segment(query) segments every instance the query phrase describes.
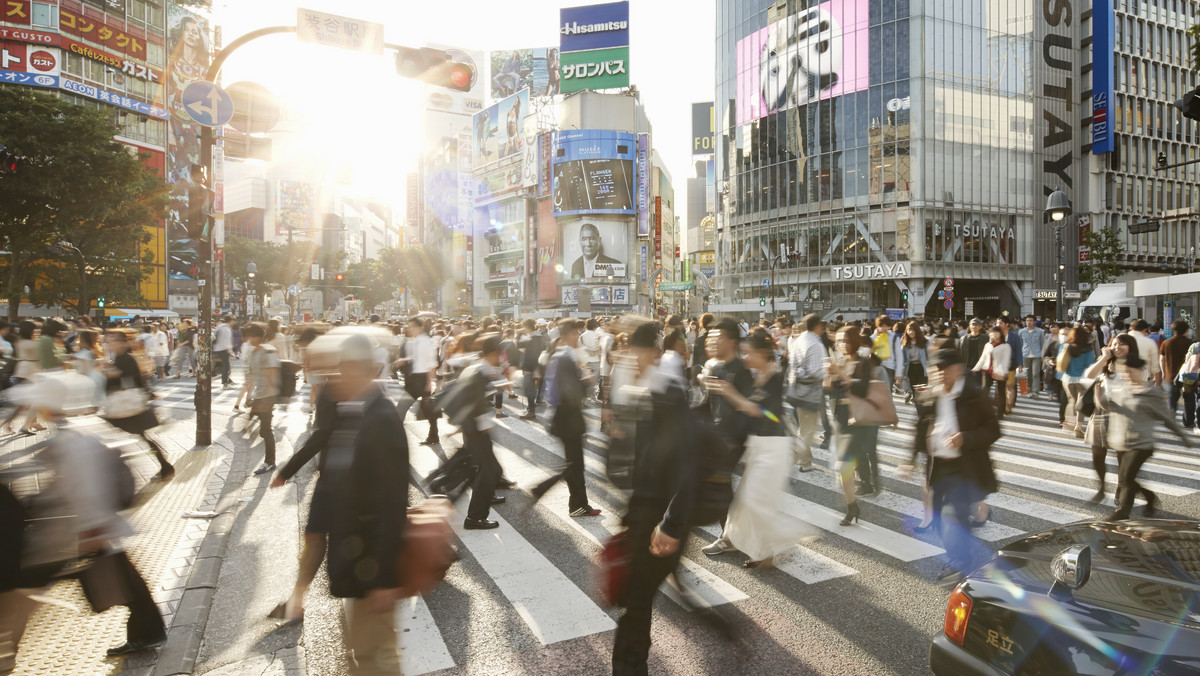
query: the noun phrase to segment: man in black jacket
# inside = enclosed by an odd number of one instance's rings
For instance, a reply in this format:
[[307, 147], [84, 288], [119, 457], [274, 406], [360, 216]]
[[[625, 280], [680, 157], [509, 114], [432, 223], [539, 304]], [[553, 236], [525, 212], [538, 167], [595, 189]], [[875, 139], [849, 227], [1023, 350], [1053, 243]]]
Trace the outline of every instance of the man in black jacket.
[[[753, 375], [740, 356], [740, 329], [735, 319], [723, 318], [709, 331], [710, 350], [722, 363], [713, 370], [710, 377], [730, 383], [740, 395], [748, 397], [753, 387]], [[742, 455], [749, 429], [749, 421], [746, 415], [736, 410], [724, 396], [708, 396], [713, 422], [718, 434], [728, 447], [732, 467]], [[716, 555], [732, 548], [732, 544], [723, 536], [701, 550], [707, 555]]]
[[339, 425], [331, 437], [323, 470], [332, 488], [327, 565], [331, 593], [337, 598], [350, 598], [348, 643], [356, 664], [352, 674], [400, 673], [394, 608], [402, 581], [397, 579], [397, 562], [402, 549], [407, 509], [408, 452], [405, 430], [396, 409], [373, 378], [379, 372], [370, 340], [356, 333], [342, 343], [341, 376], [334, 385], [339, 391], [337, 409]]
[[525, 414], [520, 417], [524, 420], [536, 420], [536, 402], [541, 390], [541, 368], [539, 360], [547, 348], [546, 337], [542, 332], [538, 331], [535, 321], [527, 317], [522, 324], [522, 336], [519, 342], [521, 349], [520, 368], [523, 374], [523, 390], [528, 401], [527, 410]]
[[920, 410], [914, 443], [914, 456], [925, 452], [932, 464], [928, 481], [933, 494], [933, 514], [939, 525], [948, 560], [938, 579], [953, 581], [973, 569], [980, 556], [975, 553], [983, 546], [971, 533], [972, 505], [998, 488], [988, 449], [1001, 435], [998, 417], [988, 397], [967, 374], [960, 353], [952, 348], [942, 348], [929, 357], [931, 374], [929, 395]]
[[637, 359], [637, 384], [650, 386], [653, 413], [638, 423], [635, 437], [636, 457], [633, 472], [633, 491], [624, 521], [631, 560], [625, 589], [620, 602], [625, 611], [618, 623], [613, 652], [613, 676], [647, 674], [653, 600], [661, 583], [677, 566], [681, 557], [680, 542], [686, 535], [698, 484], [696, 457], [691, 452], [693, 440], [687, 418], [687, 397], [678, 381], [656, 373], [655, 363], [659, 356], [657, 328], [652, 322], [637, 327], [631, 338], [630, 346]]
[[602, 512], [590, 506], [588, 500], [584, 472], [583, 437], [587, 430], [582, 410], [584, 401], [593, 381], [594, 375], [585, 375], [578, 362], [577, 352], [582, 325], [578, 320], [568, 318], [559, 321], [560, 337], [560, 347], [552, 358], [553, 383], [552, 390], [556, 396], [551, 432], [563, 442], [566, 465], [562, 475], [569, 488], [569, 515], [573, 517], [596, 516]]

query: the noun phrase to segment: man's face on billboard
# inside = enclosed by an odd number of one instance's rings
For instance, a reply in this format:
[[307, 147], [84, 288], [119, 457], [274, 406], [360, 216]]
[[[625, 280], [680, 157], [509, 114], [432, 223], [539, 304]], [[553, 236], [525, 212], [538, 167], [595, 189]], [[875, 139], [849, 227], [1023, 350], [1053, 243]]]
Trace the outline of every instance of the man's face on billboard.
[[597, 257], [600, 251], [601, 243], [600, 237], [597, 229], [593, 226], [589, 224], [583, 226], [580, 231], [580, 245], [583, 256], [588, 259], [593, 259]]

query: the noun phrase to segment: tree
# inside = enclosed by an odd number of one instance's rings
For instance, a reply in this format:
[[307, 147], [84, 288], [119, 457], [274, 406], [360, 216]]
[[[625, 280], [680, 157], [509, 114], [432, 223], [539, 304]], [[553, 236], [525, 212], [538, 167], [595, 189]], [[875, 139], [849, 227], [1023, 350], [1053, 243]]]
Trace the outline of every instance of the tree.
[[1200, 71], [1200, 23], [1191, 25], [1187, 30], [1187, 35], [1193, 39], [1193, 41], [1188, 48], [1190, 56], [1191, 68], [1194, 71]]
[[1090, 249], [1088, 264], [1080, 266], [1079, 275], [1080, 281], [1091, 284], [1093, 288], [1097, 285], [1111, 282], [1123, 272], [1117, 257], [1124, 249], [1118, 234], [1108, 227], [1095, 231], [1090, 231], [1085, 234], [1084, 245]]
[[135, 305], [142, 300], [139, 285], [149, 271], [144, 266], [152, 255], [143, 248], [149, 236], [145, 229], [166, 215], [168, 186], [146, 168], [130, 147], [112, 140], [118, 131], [108, 112], [75, 104], [49, 95], [17, 87], [0, 88], [0, 143], [23, 159], [18, 171], [0, 174], [0, 238], [11, 253], [4, 259], [3, 295], [8, 301], [8, 319], [15, 322], [27, 285], [31, 301], [40, 304], [73, 300], [77, 312], [87, 312], [92, 299], [102, 296]]
[[287, 287], [292, 284], [301, 283], [310, 278], [311, 263], [315, 262], [320, 248], [316, 242], [295, 242], [289, 247], [287, 243], [266, 242], [249, 238], [229, 237], [224, 244], [224, 255], [226, 275], [239, 279], [244, 278], [247, 264], [253, 261], [257, 267], [256, 288], [261, 291]]

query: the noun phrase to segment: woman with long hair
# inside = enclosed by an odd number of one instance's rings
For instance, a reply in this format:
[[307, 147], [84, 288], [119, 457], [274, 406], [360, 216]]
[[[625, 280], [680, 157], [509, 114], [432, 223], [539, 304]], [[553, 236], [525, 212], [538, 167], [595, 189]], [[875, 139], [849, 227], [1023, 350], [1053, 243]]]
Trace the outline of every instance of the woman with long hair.
[[915, 322], [910, 322], [905, 327], [901, 344], [902, 348], [897, 358], [897, 365], [896, 378], [903, 383], [906, 404], [913, 400], [915, 388], [927, 384], [927, 340], [926, 335], [921, 325]]
[[872, 380], [886, 382], [886, 374], [871, 353], [870, 343], [865, 343], [862, 333], [856, 325], [846, 325], [836, 333], [834, 358], [830, 359], [826, 389], [834, 403], [835, 445], [838, 460], [835, 468], [839, 471], [847, 509], [846, 515], [839, 525], [848, 526], [859, 518], [860, 508], [857, 502], [854, 480], [855, 471], [859, 469], [864, 484], [857, 494], [874, 493], [881, 489], [875, 476], [868, 470], [871, 454], [877, 453], [878, 427], [850, 424], [849, 394], [865, 398]]
[[1114, 338], [1113, 347], [1103, 347], [1099, 366], [1095, 370], [1107, 374], [1111, 368], [1112, 376], [1105, 375], [1108, 446], [1118, 454], [1118, 484], [1116, 494], [1116, 509], [1104, 518], [1109, 521], [1129, 519], [1136, 493], [1141, 494], [1146, 500], [1144, 514], [1148, 519], [1155, 515], [1158, 502], [1157, 496], [1139, 483], [1137, 477], [1142, 466], [1152, 456], [1156, 433], [1156, 423], [1161, 423], [1178, 436], [1186, 447], [1192, 448], [1191, 440], [1168, 407], [1164, 392], [1147, 380], [1147, 362], [1139, 356], [1136, 340], [1128, 334], [1120, 334]]
[[[158, 425], [157, 417], [149, 403], [152, 396], [145, 382], [141, 368], [131, 352], [130, 337], [125, 330], [110, 330], [105, 336], [105, 348], [111, 359], [111, 366], [105, 370], [108, 401], [106, 405], [111, 407], [103, 418], [118, 429], [140, 436], [147, 442], [160, 466], [160, 471], [153, 479], [166, 480], [174, 476], [175, 470], [160, 445], [148, 435], [148, 431]], [[118, 397], [113, 395], [124, 391], [141, 392], [143, 405], [124, 406], [118, 411], [115, 405]], [[132, 395], [119, 395], [122, 400], [134, 400]]]
[[1057, 360], [1057, 366], [1062, 375], [1062, 381], [1066, 394], [1067, 402], [1063, 427], [1073, 429], [1076, 438], [1084, 439], [1083, 427], [1084, 417], [1078, 410], [1080, 402], [1087, 389], [1084, 376], [1085, 371], [1096, 362], [1096, 357], [1091, 334], [1083, 327], [1075, 327], [1069, 331], [1067, 343], [1061, 346]]
[[755, 330], [749, 335], [746, 365], [756, 374], [751, 392], [744, 396], [725, 380], [708, 379], [709, 394], [722, 396], [750, 421], [750, 433], [746, 440], [745, 471], [730, 506], [722, 537], [749, 557], [742, 566], [753, 569], [793, 546], [812, 532], [804, 523], [782, 512], [782, 499], [793, 462], [792, 440], [783, 421], [784, 374], [776, 364], [774, 340], [766, 330]]
[[107, 379], [97, 366], [97, 362], [105, 357], [98, 336], [98, 332], [92, 329], [81, 329], [77, 334], [76, 350], [71, 356], [76, 371], [92, 380], [96, 387], [91, 401], [98, 407], [102, 402]]
[[[13, 384], [29, 383], [42, 369], [39, 354], [39, 342], [38, 335], [41, 327], [35, 321], [25, 320], [19, 323], [17, 331], [17, 339], [14, 349], [16, 363], [13, 373]], [[5, 432], [11, 434], [13, 421], [27, 411], [26, 421], [18, 433], [24, 435], [32, 435], [46, 427], [38, 423], [38, 409], [33, 406], [18, 406], [5, 424]]]

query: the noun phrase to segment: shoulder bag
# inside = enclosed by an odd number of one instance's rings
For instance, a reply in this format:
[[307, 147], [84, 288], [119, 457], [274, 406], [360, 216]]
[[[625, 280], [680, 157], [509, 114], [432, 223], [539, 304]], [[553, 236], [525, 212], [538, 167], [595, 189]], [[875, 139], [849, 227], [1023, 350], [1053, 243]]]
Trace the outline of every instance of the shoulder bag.
[[848, 391], [847, 398], [849, 412], [848, 423], [852, 426], [890, 426], [898, 423], [898, 416], [891, 397], [890, 384], [877, 380], [871, 380], [868, 384], [868, 390], [865, 397], [859, 397]]

